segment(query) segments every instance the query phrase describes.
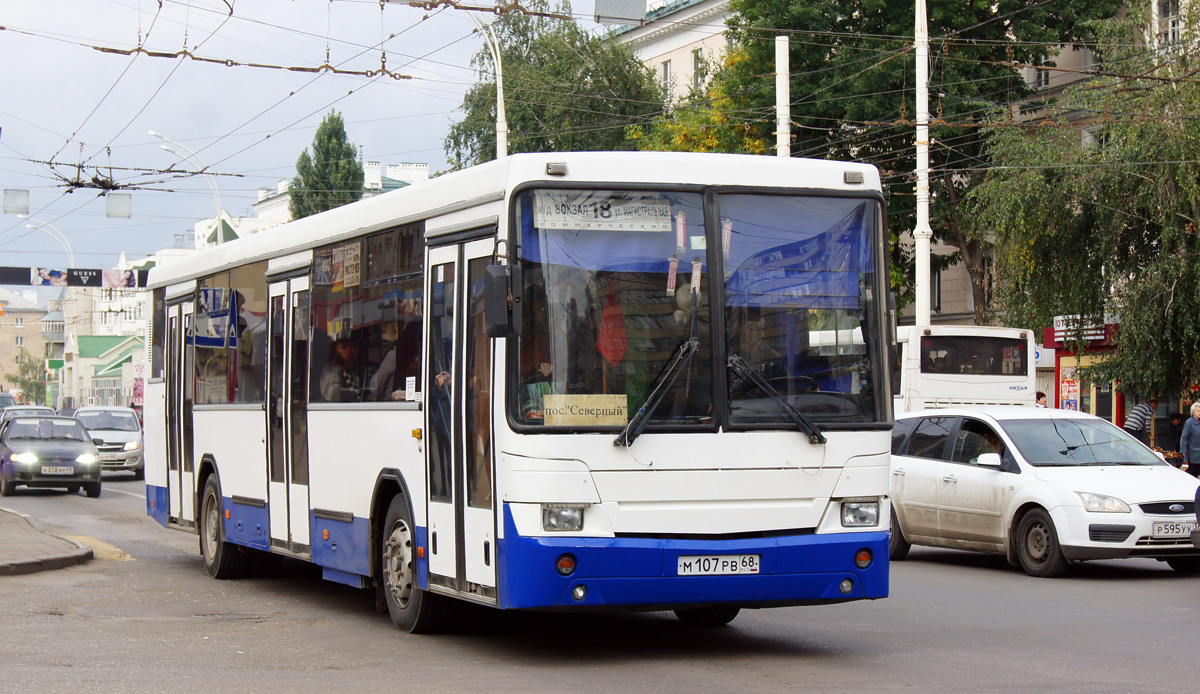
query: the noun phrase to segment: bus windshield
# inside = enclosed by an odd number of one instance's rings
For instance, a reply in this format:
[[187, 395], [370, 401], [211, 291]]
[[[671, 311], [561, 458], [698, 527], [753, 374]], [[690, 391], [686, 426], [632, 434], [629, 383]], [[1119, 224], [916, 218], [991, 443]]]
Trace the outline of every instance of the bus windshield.
[[[791, 420], [778, 398], [818, 424], [879, 422], [888, 418], [878, 382], [884, 372], [882, 345], [863, 342], [869, 323], [883, 316], [873, 297], [879, 296], [878, 203], [868, 199], [749, 193], [703, 196], [700, 192], [536, 189], [518, 195], [516, 214], [524, 303], [510, 403], [517, 423], [550, 427], [624, 427], [658, 387], [649, 424], [708, 427], [719, 421], [739, 426], [786, 426]], [[732, 357], [754, 371], [754, 379], [724, 365]], [[720, 401], [730, 403], [724, 413], [716, 411]]]

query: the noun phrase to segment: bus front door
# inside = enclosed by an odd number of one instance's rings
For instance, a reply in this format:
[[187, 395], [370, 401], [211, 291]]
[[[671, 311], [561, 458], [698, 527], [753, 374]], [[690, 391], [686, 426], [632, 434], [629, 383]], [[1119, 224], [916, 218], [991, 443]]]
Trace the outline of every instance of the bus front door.
[[428, 342], [426, 346], [425, 421], [427, 435], [429, 581], [431, 590], [451, 593], [488, 604], [496, 602], [496, 521], [492, 416], [494, 384], [492, 343], [484, 331], [483, 290], [484, 270], [492, 258], [493, 240], [488, 238], [429, 249], [427, 303]]
[[194, 377], [193, 302], [187, 301], [168, 307], [168, 322], [166, 370], [168, 426], [167, 435], [169, 522], [187, 527], [195, 526], [195, 505], [192, 416]]
[[302, 277], [270, 284], [269, 292], [269, 328], [270, 342], [267, 368], [268, 394], [266, 411], [268, 439], [268, 502], [271, 548], [305, 558], [311, 556], [308, 476], [307, 409], [309, 370], [309, 302], [308, 277]]

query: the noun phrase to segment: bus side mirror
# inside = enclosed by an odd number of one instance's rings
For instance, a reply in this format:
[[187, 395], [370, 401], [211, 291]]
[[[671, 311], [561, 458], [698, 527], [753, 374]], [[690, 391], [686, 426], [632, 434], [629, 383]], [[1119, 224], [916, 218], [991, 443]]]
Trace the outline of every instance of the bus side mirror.
[[486, 334], [490, 337], [511, 337], [519, 334], [521, 321], [520, 272], [514, 265], [502, 265], [493, 263], [486, 266], [484, 280], [484, 312]]

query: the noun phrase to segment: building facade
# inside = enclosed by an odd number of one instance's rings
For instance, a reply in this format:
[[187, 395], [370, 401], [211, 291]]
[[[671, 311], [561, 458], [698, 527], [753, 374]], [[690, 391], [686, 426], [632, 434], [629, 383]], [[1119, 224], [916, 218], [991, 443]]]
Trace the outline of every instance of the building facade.
[[21, 294], [0, 288], [0, 364], [0, 389], [16, 392], [19, 400], [27, 402], [41, 402], [45, 394], [18, 393], [7, 377], [18, 375], [20, 366], [18, 358], [23, 348], [40, 364], [46, 358], [42, 321], [48, 311], [38, 305], [36, 292], [30, 290]]

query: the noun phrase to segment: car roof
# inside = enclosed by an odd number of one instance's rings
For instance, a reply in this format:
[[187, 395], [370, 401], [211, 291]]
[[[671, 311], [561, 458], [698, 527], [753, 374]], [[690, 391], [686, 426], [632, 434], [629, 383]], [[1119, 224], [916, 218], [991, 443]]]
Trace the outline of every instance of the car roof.
[[32, 422], [36, 423], [41, 421], [50, 420], [65, 422], [78, 423], [73, 417], [67, 417], [55, 415], [19, 415], [9, 419], [8, 422], [20, 422], [25, 423]]
[[132, 414], [136, 415], [136, 411], [131, 408], [120, 406], [83, 406], [75, 409], [75, 415], [84, 414], [95, 412], [118, 412]]
[[1100, 419], [1093, 415], [1079, 411], [1016, 405], [994, 405], [990, 406], [943, 408], [921, 410], [896, 415], [896, 420], [904, 420], [919, 417], [942, 416], [969, 416], [990, 418], [997, 421], [1039, 419]]

